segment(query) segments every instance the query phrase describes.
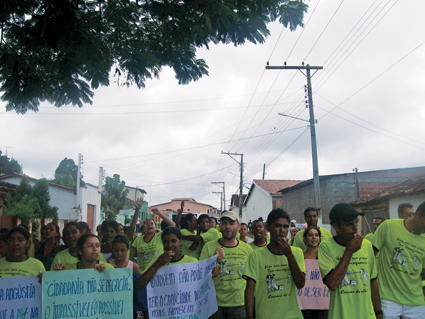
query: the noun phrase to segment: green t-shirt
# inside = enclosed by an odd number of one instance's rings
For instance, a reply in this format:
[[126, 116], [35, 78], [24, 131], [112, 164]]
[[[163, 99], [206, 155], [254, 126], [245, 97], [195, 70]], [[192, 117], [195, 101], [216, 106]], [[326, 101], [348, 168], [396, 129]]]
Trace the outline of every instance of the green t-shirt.
[[[77, 267], [78, 262], [75, 263], [67, 265], [66, 270], [75, 270], [79, 269]], [[106, 262], [99, 260], [99, 265], [106, 265], [106, 268], [109, 269], [114, 269], [114, 267], [110, 264]]]
[[[303, 240], [303, 235], [305, 231], [305, 229], [301, 229], [296, 235], [292, 246], [297, 247], [302, 249], [302, 251], [305, 251], [307, 248]], [[321, 242], [323, 242], [332, 238], [333, 237], [330, 231], [325, 228], [321, 227], [320, 226], [321, 238]]]
[[371, 243], [372, 241], [372, 239], [374, 234], [372, 233], [368, 233], [364, 238], [370, 241]]
[[144, 236], [137, 237], [134, 242], [132, 247], [136, 249], [137, 253], [137, 263], [139, 266], [141, 274], [147, 269], [146, 267], [152, 260], [156, 260], [164, 252], [161, 237], [162, 232], [155, 234], [153, 238], [147, 243], [144, 240]]
[[[184, 257], [177, 261], [171, 261], [162, 266], [162, 267], [172, 265], [182, 264], [194, 262], [198, 262], [198, 259], [195, 258], [190, 256], [184, 255], [182, 256]], [[146, 270], [150, 268], [155, 262], [157, 260], [154, 260], [148, 264], [146, 268]]]
[[[373, 249], [371, 243], [363, 239], [361, 248], [353, 254], [344, 279], [338, 287], [336, 291], [330, 291], [330, 299], [329, 314], [328, 318], [341, 319], [339, 318], [349, 319], [351, 318], [356, 319], [360, 318], [364, 319], [371, 318], [375, 318], [374, 308], [372, 302], [370, 280], [377, 278], [377, 271]], [[331, 240], [325, 241], [318, 246], [318, 257], [321, 275], [323, 279], [338, 265], [347, 247], [340, 244], [333, 238]]]
[[266, 247], [269, 242], [266, 240], [265, 244], [262, 246], [258, 246], [254, 244], [254, 241], [253, 241], [247, 244], [250, 245], [253, 250], [254, 250]]
[[[50, 270], [53, 270], [54, 265], [62, 263], [66, 265], [75, 263], [79, 261], [78, 258], [71, 255], [68, 248], [56, 254], [56, 255], [52, 263]], [[101, 261], [106, 262], [106, 261], [102, 254], [99, 254], [98, 260]]]
[[[288, 259], [283, 255], [277, 255], [272, 253], [266, 245], [267, 248], [255, 250], [249, 257], [244, 272], [243, 279], [248, 277], [256, 281], [255, 290], [255, 313], [257, 319], [268, 318], [268, 319], [277, 318], [303, 318], [298, 302], [297, 289], [292, 279], [291, 271], [289, 267]], [[301, 271], [305, 274], [306, 270], [305, 266], [303, 253], [301, 249], [296, 247], [291, 247], [292, 252]]]
[[378, 280], [381, 300], [382, 299], [409, 306], [418, 306], [425, 305], [422, 289], [421, 272], [425, 264], [425, 237], [422, 235], [416, 235], [411, 233], [405, 228], [403, 219], [385, 220], [379, 227], [373, 236], [372, 243], [379, 251], [378, 260], [378, 271], [379, 275]]
[[218, 230], [214, 228], [210, 228], [209, 230], [205, 232], [200, 234], [200, 235], [203, 239], [204, 246], [208, 242], [216, 240], [220, 238], [220, 234]]
[[[196, 250], [190, 250], [190, 248], [193, 244], [195, 242], [188, 240], [182, 240], [181, 250], [182, 250], [183, 255], [188, 256], [195, 257], [193, 258], [199, 259], [200, 254], [202, 246], [202, 242], [198, 242], [198, 246], [197, 246]], [[181, 229], [181, 234], [184, 236], [191, 236], [195, 235], [195, 232], [190, 232], [189, 230], [185, 229]]]
[[200, 260], [203, 260], [213, 256], [216, 248], [223, 248], [225, 255], [224, 259], [219, 262], [220, 273], [217, 277], [213, 278], [214, 285], [216, 291], [217, 305], [221, 307], [229, 307], [244, 306], [244, 293], [246, 286], [246, 282], [242, 277], [248, 257], [252, 251], [252, 248], [247, 244], [241, 241], [234, 247], [226, 247], [221, 245], [219, 240], [215, 240], [205, 245], [202, 250]]
[[0, 259], [0, 278], [16, 277], [23, 276], [37, 276], [41, 272], [45, 272], [45, 268], [43, 264], [38, 260], [34, 258], [30, 257], [26, 260], [21, 262], [8, 262], [5, 257]]

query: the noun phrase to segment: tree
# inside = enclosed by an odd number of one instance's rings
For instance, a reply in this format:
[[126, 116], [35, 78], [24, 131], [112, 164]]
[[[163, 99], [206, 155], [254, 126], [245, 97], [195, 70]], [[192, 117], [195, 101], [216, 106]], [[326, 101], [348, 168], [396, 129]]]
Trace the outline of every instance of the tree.
[[106, 177], [105, 182], [104, 190], [102, 193], [102, 201], [101, 205], [105, 212], [105, 214], [109, 214], [109, 219], [115, 219], [115, 217], [119, 212], [124, 207], [127, 202], [127, 195], [129, 191], [128, 189], [125, 189], [125, 181], [120, 181], [120, 175], [114, 174], [112, 178], [110, 177]]
[[[78, 171], [78, 167], [75, 163], [73, 159], [64, 158], [59, 164], [55, 171], [55, 178], [51, 181], [56, 184], [72, 188], [76, 188], [76, 182]], [[80, 174], [81, 175], [80, 180], [80, 185], [84, 187], [85, 182], [81, 179], [84, 177]]]
[[2, 153], [0, 150], [0, 175], [3, 174], [10, 174], [14, 172], [17, 173], [21, 173], [21, 168], [18, 162], [12, 158], [13, 159], [9, 159], [6, 155], [2, 155]]
[[139, 88], [144, 87], [146, 79], [158, 77], [163, 67], [168, 66], [173, 69], [179, 84], [187, 84], [208, 74], [206, 61], [196, 58], [196, 48], [208, 47], [210, 43], [232, 43], [236, 46], [249, 42], [262, 44], [269, 33], [267, 24], [278, 19], [284, 26], [294, 30], [301, 25], [308, 6], [300, 0], [122, 0], [95, 1], [91, 0], [2, 0], [0, 4], [1, 30], [0, 63], [0, 89], [4, 92], [1, 99], [7, 102], [6, 109], [22, 114], [28, 110], [37, 111], [39, 103], [46, 100], [58, 107], [71, 104], [80, 107], [85, 103], [92, 103], [93, 89], [109, 85], [109, 76], [111, 72], [119, 76], [119, 83], [129, 86], [135, 84]]
[[15, 216], [25, 221], [34, 218], [57, 218], [57, 212], [58, 208], [49, 205], [50, 197], [47, 179], [42, 179], [38, 180], [33, 187], [29, 184], [28, 178], [24, 175], [19, 185], [16, 189], [15, 195], [13, 197], [10, 193], [6, 195], [4, 209], [4, 214], [7, 216]]

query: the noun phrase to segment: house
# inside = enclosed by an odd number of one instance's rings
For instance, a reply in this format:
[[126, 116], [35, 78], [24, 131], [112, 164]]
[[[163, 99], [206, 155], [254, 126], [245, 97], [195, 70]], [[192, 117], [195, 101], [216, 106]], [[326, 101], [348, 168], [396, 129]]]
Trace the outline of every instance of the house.
[[[421, 176], [425, 174], [425, 167], [414, 167], [412, 168], [402, 168], [350, 173], [320, 176], [321, 205], [320, 209], [323, 224], [329, 224], [329, 212], [334, 205], [341, 202], [351, 203], [361, 199], [367, 198], [400, 183], [412, 178]], [[290, 187], [281, 190], [283, 207], [290, 214], [291, 218], [295, 219], [299, 222], [304, 220], [303, 212], [305, 208], [315, 206], [313, 178]]]
[[[231, 199], [230, 206], [228, 210], [233, 212], [239, 215], [239, 194], [232, 194]], [[246, 214], [246, 207], [244, 203], [242, 206], [242, 216], [245, 216]], [[245, 203], [245, 201], [247, 194], [243, 194], [242, 197], [242, 202]]]
[[208, 204], [199, 203], [195, 199], [191, 198], [175, 198], [168, 202], [154, 205], [150, 206], [151, 209], [156, 208], [166, 214], [166, 215], [175, 214], [180, 210], [181, 202], [184, 201], [184, 213], [193, 213], [197, 215], [204, 214], [217, 214], [217, 208], [214, 207]]
[[250, 219], [252, 221], [261, 217], [266, 221], [267, 216], [271, 210], [277, 207], [282, 207], [282, 195], [278, 192], [284, 189], [298, 184], [303, 181], [295, 180], [254, 180], [244, 201], [244, 205], [246, 209], [241, 218], [241, 221], [247, 223]]
[[374, 217], [381, 217], [394, 219], [398, 219], [398, 206], [402, 203], [409, 203], [413, 205], [415, 210], [421, 203], [425, 201], [425, 175], [417, 177], [395, 185], [374, 195], [363, 198], [352, 203], [353, 206], [365, 213], [364, 217], [365, 221], [363, 229], [363, 235], [371, 232], [373, 228], [372, 225]]
[[[49, 182], [50, 205], [58, 208], [58, 214], [59, 226], [62, 228], [66, 222], [73, 220], [79, 220], [87, 222], [91, 230], [94, 231], [97, 224], [101, 223], [100, 211], [101, 205], [101, 194], [97, 186], [87, 183], [83, 186], [80, 187], [80, 197], [77, 204], [77, 193], [75, 189], [52, 183]], [[19, 185], [24, 175], [15, 173], [12, 174], [0, 176], [0, 182], [4, 182], [15, 185]], [[34, 186], [37, 179], [27, 176], [30, 186]]]
[[141, 189], [137, 187], [125, 186], [124, 190], [128, 190], [127, 199], [131, 201], [136, 202], [139, 198], [143, 199], [144, 195], [148, 193], [143, 189]]

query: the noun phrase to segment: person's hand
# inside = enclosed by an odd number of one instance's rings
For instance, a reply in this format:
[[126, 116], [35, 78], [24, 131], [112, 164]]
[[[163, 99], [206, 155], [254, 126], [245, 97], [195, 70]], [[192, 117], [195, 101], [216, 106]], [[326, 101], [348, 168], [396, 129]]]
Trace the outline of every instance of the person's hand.
[[62, 263], [61, 263], [54, 265], [53, 268], [54, 271], [61, 270], [66, 270], [66, 264]]
[[287, 241], [286, 238], [282, 237], [279, 237], [278, 240], [278, 244], [280, 248], [283, 252], [285, 256], [291, 255], [292, 253], [291, 247]]
[[364, 237], [358, 234], [356, 234], [354, 238], [353, 238], [348, 242], [347, 247], [346, 249], [351, 252], [354, 253], [360, 249], [362, 244], [362, 241]]
[[218, 265], [216, 266], [212, 269], [212, 278], [213, 278], [217, 277], [220, 273], [219, 267]]
[[156, 261], [156, 262], [159, 267], [163, 266], [171, 261], [174, 255], [174, 253], [170, 251], [165, 251]]
[[156, 215], [160, 212], [159, 211], [157, 208], [153, 208], [152, 211], [153, 214]]
[[140, 210], [143, 205], [144, 202], [142, 198], [139, 198], [134, 204], [136, 208], [136, 210]]
[[183, 213], [184, 207], [184, 201], [182, 201], [181, 204], [181, 210]]
[[101, 273], [105, 272], [103, 271], [108, 267], [104, 264], [96, 264], [94, 269], [100, 272]]
[[221, 261], [225, 256], [225, 254], [223, 248], [220, 247], [216, 248], [216, 249], [214, 253], [214, 255], [217, 255], [217, 262]]

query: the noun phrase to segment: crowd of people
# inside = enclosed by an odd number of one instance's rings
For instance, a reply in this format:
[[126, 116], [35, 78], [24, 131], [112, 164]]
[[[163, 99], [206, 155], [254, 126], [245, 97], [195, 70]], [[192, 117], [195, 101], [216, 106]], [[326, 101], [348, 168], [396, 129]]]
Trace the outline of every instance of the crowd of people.
[[[125, 227], [112, 220], [107, 220], [97, 227], [97, 235], [92, 234], [86, 223], [73, 221], [66, 223], [61, 238], [58, 224], [50, 223], [41, 228], [41, 240], [32, 239], [26, 225], [19, 225], [10, 229], [0, 229], [0, 278], [19, 276], [34, 276], [47, 271], [61, 271], [83, 269], [95, 269], [102, 272], [106, 269], [129, 268], [133, 269], [135, 298], [134, 317], [141, 311], [144, 318], [149, 318], [146, 296], [146, 287], [160, 267], [199, 261], [217, 255], [217, 265], [212, 271], [218, 311], [210, 317], [214, 319], [289, 318], [425, 318], [425, 301], [422, 289], [422, 278], [425, 259], [425, 201], [415, 210], [411, 204], [401, 204], [398, 209], [399, 219], [386, 220], [381, 216], [375, 216], [373, 222], [373, 232], [365, 237], [358, 234], [359, 217], [365, 214], [342, 202], [334, 206], [329, 213], [330, 223], [335, 233], [317, 225], [319, 213], [314, 207], [305, 208], [304, 215], [306, 225], [300, 231], [285, 210], [279, 208], [271, 210], [265, 221], [261, 218], [241, 224], [238, 215], [231, 211], [223, 212], [219, 221], [205, 214], [199, 216], [191, 213], [184, 214], [183, 201], [175, 222], [156, 209], [151, 210], [163, 220], [160, 232], [152, 218], [139, 223], [139, 212], [143, 203], [140, 199], [135, 205], [135, 212], [130, 226]], [[302, 303], [298, 293], [306, 284], [306, 274], [311, 272], [319, 267], [320, 284], [330, 292], [329, 306], [325, 309]]]

